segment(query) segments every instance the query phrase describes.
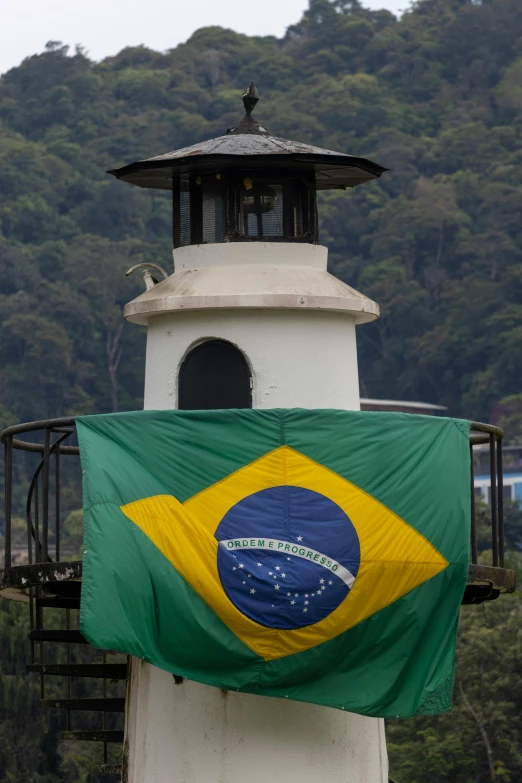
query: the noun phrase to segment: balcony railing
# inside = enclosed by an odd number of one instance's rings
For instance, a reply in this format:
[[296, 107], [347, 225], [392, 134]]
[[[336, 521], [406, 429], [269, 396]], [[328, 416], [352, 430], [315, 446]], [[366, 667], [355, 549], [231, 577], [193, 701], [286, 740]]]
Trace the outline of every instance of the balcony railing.
[[80, 557], [82, 539], [81, 528], [77, 533], [73, 547], [63, 524], [70, 510], [76, 511], [77, 523], [81, 514], [81, 472], [74, 419], [55, 419], [10, 427], [1, 434], [5, 453], [4, 478], [5, 510], [4, 521], [4, 569], [0, 573], [0, 596], [28, 602], [30, 619], [30, 662], [26, 669], [40, 680], [40, 706], [57, 711], [56, 724], [62, 731], [62, 740], [87, 741], [101, 744], [102, 750], [99, 757], [99, 773], [120, 777], [121, 769], [126, 683], [128, 673], [127, 656], [91, 647], [79, 629], [82, 565]]
[[[79, 555], [67, 551], [66, 532], [63, 526], [64, 493], [70, 492], [71, 473], [69, 462], [75, 461], [77, 489], [79, 494], [79, 450], [76, 439], [75, 420], [71, 417], [16, 425], [4, 430], [0, 436], [5, 452], [5, 470], [4, 567], [0, 574], [0, 592], [6, 597], [28, 600], [29, 588], [38, 586], [65, 595], [73, 587], [69, 584], [81, 580], [82, 564]], [[468, 583], [464, 598], [464, 603], [478, 603], [496, 598], [501, 592], [512, 592], [515, 588], [515, 573], [504, 568], [505, 539], [504, 534], [502, 448], [503, 430], [490, 425], [473, 422], [470, 438], [471, 552]], [[489, 523], [490, 561], [484, 564], [484, 554], [479, 558], [474, 486], [475, 447], [479, 447], [484, 460], [484, 445], [488, 450], [491, 487], [491, 503], [488, 507]], [[13, 539], [13, 510], [25, 514], [25, 535], [23, 544]], [[25, 499], [21, 500], [20, 489], [26, 483]], [[36, 461], [31, 467], [27, 463], [27, 453]], [[68, 464], [64, 478], [64, 462]]]

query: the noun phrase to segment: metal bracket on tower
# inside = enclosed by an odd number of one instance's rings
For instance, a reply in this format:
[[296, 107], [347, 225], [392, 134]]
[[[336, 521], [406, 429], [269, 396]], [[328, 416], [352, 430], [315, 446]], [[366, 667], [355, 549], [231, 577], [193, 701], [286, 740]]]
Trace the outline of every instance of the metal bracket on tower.
[[150, 269], [158, 270], [163, 276], [165, 280], [168, 276], [167, 272], [157, 264], [145, 262], [133, 266], [126, 272], [126, 276], [129, 276], [139, 269], [144, 269], [143, 276], [146, 288], [146, 290], [149, 290], [160, 281], [152, 276]]

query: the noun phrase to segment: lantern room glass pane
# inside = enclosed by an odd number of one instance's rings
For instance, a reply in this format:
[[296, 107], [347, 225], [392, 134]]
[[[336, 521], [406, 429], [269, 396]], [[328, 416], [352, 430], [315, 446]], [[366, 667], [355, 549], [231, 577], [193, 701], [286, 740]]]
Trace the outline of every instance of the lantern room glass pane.
[[268, 185], [245, 178], [240, 188], [239, 201], [239, 233], [246, 238], [283, 237], [283, 187], [279, 184]]
[[180, 181], [180, 246], [185, 246], [190, 245], [191, 241], [190, 201], [190, 184], [188, 175], [182, 175]]
[[225, 209], [225, 202], [223, 188], [217, 183], [204, 181], [203, 186], [203, 210], [202, 233], [202, 242], [207, 243], [224, 242], [226, 238]]
[[307, 187], [299, 183], [292, 187], [292, 237], [298, 240], [309, 236], [308, 213], [308, 200], [309, 196]]

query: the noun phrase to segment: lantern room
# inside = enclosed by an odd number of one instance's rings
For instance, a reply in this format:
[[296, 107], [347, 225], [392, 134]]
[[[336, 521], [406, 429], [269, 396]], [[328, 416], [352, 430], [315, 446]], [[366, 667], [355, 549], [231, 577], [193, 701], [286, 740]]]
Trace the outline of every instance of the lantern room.
[[318, 243], [318, 228], [316, 194], [318, 190], [345, 189], [379, 177], [387, 169], [369, 160], [273, 136], [251, 115], [260, 97], [253, 82], [242, 97], [246, 116], [223, 136], [119, 168], [108, 172], [122, 181], [145, 188], [172, 190], [173, 208], [173, 248], [211, 243], [232, 242], [287, 242]]

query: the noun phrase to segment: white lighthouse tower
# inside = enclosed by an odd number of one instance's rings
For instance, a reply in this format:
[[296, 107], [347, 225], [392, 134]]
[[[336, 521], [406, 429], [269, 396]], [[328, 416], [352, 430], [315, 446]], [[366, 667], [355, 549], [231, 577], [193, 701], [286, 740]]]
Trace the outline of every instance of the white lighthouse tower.
[[[156, 285], [147, 274], [149, 289], [125, 307], [126, 320], [147, 326], [145, 409], [261, 408], [286, 407], [360, 409], [355, 326], [378, 318], [378, 305], [327, 272], [327, 249], [318, 244], [316, 190], [350, 187], [378, 177], [385, 169], [370, 161], [275, 137], [250, 116], [259, 98], [253, 84], [243, 97], [246, 114], [241, 122], [222, 137], [130, 165], [110, 173], [133, 185], [172, 190], [174, 223], [174, 273]], [[288, 783], [384, 783], [388, 780], [383, 721], [308, 704], [220, 690], [178, 678], [138, 660], [133, 660], [127, 703], [124, 778], [129, 783], [265, 783], [276, 780]]]

